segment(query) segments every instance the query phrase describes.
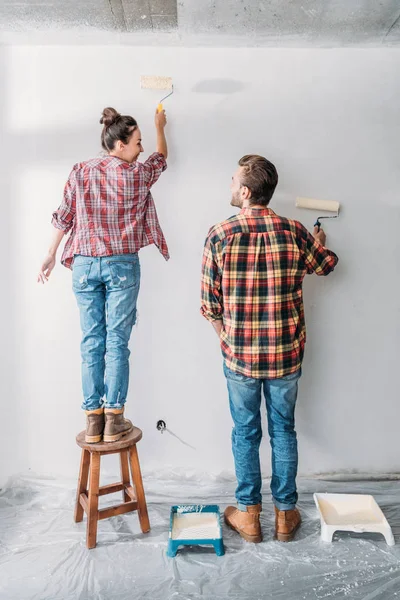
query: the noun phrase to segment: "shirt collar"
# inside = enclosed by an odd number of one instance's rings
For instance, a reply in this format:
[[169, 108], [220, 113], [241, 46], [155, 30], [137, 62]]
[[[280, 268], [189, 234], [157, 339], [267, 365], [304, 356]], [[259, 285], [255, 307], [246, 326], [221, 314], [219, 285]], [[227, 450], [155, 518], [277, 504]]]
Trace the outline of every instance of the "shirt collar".
[[123, 167], [127, 168], [127, 169], [133, 166], [135, 166], [137, 161], [130, 163], [127, 161], [118, 157], [113, 155], [107, 154], [104, 158], [104, 160], [108, 160], [109, 162], [116, 161]]
[[247, 207], [241, 209], [240, 214], [242, 214], [246, 216], [275, 216], [275, 212], [271, 209], [267, 207], [256, 208], [254, 207]]

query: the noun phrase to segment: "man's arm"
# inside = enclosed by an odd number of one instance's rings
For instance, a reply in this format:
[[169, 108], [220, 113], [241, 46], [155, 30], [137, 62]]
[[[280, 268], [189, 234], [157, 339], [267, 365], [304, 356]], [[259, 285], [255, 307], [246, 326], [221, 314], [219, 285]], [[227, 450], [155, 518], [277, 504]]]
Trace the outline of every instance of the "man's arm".
[[332, 272], [337, 264], [339, 259], [335, 253], [325, 247], [326, 239], [325, 233], [321, 228], [315, 227], [312, 235], [303, 227], [303, 255], [307, 268], [308, 273], [315, 273], [320, 276], [325, 276]]
[[213, 326], [216, 333], [217, 333], [218, 337], [220, 337], [223, 326], [223, 322], [222, 319], [218, 319], [211, 322]]
[[217, 264], [216, 249], [209, 236], [205, 243], [203, 255], [201, 283], [201, 313], [207, 320], [211, 322], [219, 337], [223, 326], [223, 300], [221, 286], [221, 275]]

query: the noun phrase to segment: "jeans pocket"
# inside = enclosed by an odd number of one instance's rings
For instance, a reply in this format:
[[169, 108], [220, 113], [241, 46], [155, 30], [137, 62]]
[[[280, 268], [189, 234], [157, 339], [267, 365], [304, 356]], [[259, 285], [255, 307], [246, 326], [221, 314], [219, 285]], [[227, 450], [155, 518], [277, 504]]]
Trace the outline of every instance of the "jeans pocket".
[[295, 380], [300, 378], [302, 373], [302, 369], [301, 368], [295, 372], [288, 375], [282, 377], [281, 379], [284, 381], [290, 381]]
[[73, 265], [72, 282], [74, 291], [80, 291], [86, 288], [88, 284], [88, 279], [92, 263], [93, 262], [81, 262], [75, 259]]
[[255, 379], [241, 374], [233, 371], [230, 369], [225, 365], [224, 366], [224, 373], [227, 379], [238, 382], [239, 383], [250, 384], [254, 383]]
[[114, 261], [108, 261], [108, 265], [109, 265], [112, 283], [113, 288], [124, 289], [139, 285], [140, 279], [140, 269], [138, 261], [118, 261], [112, 260]]

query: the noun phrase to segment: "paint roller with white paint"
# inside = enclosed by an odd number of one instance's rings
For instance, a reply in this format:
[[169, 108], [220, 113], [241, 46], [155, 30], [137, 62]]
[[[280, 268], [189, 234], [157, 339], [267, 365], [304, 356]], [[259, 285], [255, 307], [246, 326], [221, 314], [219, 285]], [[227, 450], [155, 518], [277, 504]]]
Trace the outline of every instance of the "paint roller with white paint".
[[162, 90], [170, 90], [170, 92], [159, 101], [157, 108], [157, 112], [161, 112], [163, 109], [163, 101], [169, 97], [174, 93], [174, 89], [171, 77], [159, 76], [141, 76], [140, 83], [141, 89]]
[[319, 216], [315, 222], [314, 226], [318, 227], [318, 232], [321, 226], [320, 219], [327, 219], [338, 218], [339, 214], [340, 207], [340, 203], [336, 201], [329, 201], [299, 197], [296, 197], [296, 208], [302, 208], [309, 209], [318, 211], [335, 212], [336, 214], [332, 216]]

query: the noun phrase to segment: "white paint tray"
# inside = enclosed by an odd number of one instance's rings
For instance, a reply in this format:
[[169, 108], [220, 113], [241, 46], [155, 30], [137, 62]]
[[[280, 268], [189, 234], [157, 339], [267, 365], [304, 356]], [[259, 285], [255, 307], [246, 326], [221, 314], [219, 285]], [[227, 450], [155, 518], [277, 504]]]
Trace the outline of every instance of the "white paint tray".
[[224, 555], [224, 548], [223, 544], [221, 523], [219, 507], [216, 505], [182, 505], [182, 506], [172, 506], [170, 517], [170, 528], [167, 555], [171, 557], [175, 556], [180, 545], [212, 545], [217, 555], [220, 556]]
[[321, 520], [321, 537], [323, 541], [332, 542], [333, 534], [337, 531], [348, 531], [358, 533], [381, 533], [385, 538], [388, 545], [392, 547], [395, 543], [391, 528], [382, 511], [372, 495], [315, 493], [314, 498]]
[[197, 540], [212, 539], [220, 537], [219, 531], [220, 531], [218, 519], [218, 515], [215, 513], [203, 513], [188, 513], [180, 514], [178, 513], [174, 515], [173, 525], [171, 538], [174, 540], [191, 540], [195, 539]]

